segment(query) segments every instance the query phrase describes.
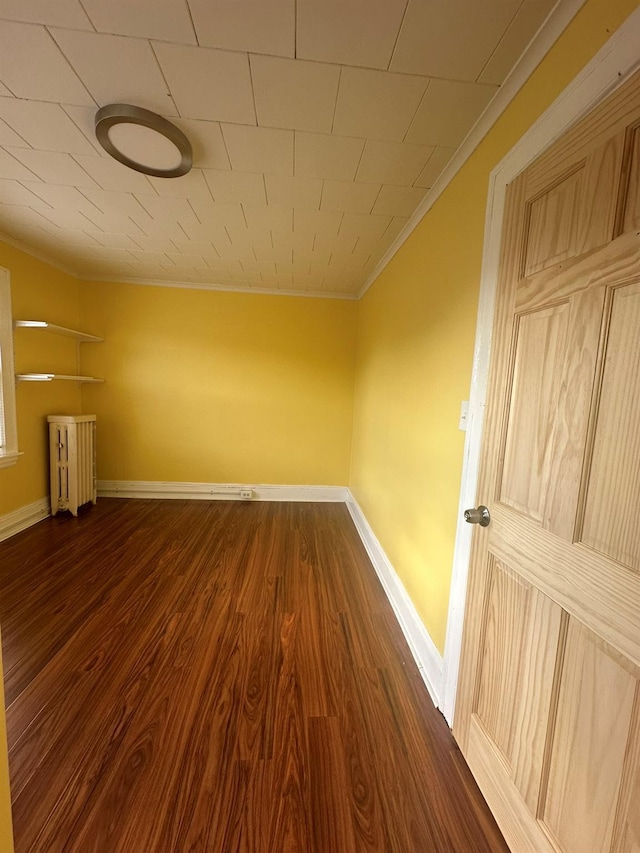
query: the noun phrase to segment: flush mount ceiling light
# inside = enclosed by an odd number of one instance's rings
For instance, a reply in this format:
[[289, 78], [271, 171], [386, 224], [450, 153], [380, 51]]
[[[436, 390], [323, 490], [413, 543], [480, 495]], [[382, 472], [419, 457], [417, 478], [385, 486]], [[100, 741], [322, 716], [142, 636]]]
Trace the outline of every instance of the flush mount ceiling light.
[[129, 168], [148, 175], [167, 178], [178, 177], [190, 171], [192, 164], [192, 150], [190, 142], [182, 132], [170, 122], [155, 113], [139, 107], [125, 104], [112, 104], [101, 108], [95, 115], [95, 131], [97, 139], [108, 154]]

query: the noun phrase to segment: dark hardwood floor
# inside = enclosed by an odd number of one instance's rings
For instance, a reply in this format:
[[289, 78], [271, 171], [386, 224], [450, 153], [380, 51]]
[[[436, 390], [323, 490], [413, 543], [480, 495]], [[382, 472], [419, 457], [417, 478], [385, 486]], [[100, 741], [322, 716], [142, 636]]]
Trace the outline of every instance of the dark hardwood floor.
[[406, 853], [494, 853], [508, 850], [441, 716], [434, 708], [344, 505], [122, 500], [103, 500], [76, 519], [58, 515], [0, 544], [0, 623], [2, 627], [16, 853], [189, 853], [193, 851], [335, 853], [370, 850]]

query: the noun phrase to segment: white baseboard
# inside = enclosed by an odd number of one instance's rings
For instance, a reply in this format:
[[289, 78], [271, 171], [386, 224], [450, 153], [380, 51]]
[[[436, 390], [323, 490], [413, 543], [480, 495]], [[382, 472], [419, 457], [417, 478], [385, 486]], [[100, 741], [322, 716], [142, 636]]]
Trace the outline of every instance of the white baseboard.
[[347, 506], [355, 525], [394, 611], [422, 677], [436, 707], [440, 708], [443, 694], [444, 678], [444, 661], [418, 614], [412, 601], [354, 497], [349, 491]]
[[105, 497], [163, 499], [230, 500], [240, 500], [240, 490], [250, 489], [253, 493], [252, 500], [257, 501], [322, 502], [345, 502], [348, 498], [348, 488], [339, 486], [304, 486], [202, 483], [146, 481], [100, 480], [98, 484], [98, 496]]
[[4, 515], [0, 517], [0, 542], [24, 530], [50, 515], [50, 502], [48, 496]]

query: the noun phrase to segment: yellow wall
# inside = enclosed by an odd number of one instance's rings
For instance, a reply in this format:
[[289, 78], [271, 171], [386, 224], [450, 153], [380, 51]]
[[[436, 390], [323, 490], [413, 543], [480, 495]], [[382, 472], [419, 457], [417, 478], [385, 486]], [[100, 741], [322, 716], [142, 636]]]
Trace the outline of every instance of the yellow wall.
[[0, 655], [0, 853], [12, 853], [13, 849], [11, 819], [9, 785], [8, 764], [6, 746], [6, 727], [4, 711], [4, 700], [3, 681], [2, 660]]
[[[48, 496], [48, 452], [46, 415], [54, 413], [76, 414], [80, 412], [81, 398], [79, 384], [70, 382], [30, 383], [17, 384], [16, 393], [19, 450], [24, 454], [13, 467], [0, 470], [0, 516]], [[79, 321], [78, 280], [5, 244], [0, 243], [0, 265], [10, 270], [13, 315], [15, 319], [44, 320], [76, 329]], [[16, 372], [57, 372], [72, 374], [76, 373], [76, 344], [74, 340], [39, 330], [17, 329], [14, 336]]]
[[104, 344], [84, 345], [83, 367], [89, 374], [107, 378], [104, 385], [83, 388], [83, 408], [98, 415], [98, 471], [100, 479], [192, 481], [196, 482], [346, 485], [348, 479], [352, 418], [357, 304], [353, 302], [120, 284], [85, 283], [81, 292], [83, 327], [106, 338]]
[[359, 335], [351, 477], [351, 488], [405, 586], [436, 645], [443, 652], [460, 483], [464, 434], [457, 429], [461, 400], [468, 399], [479, 288], [488, 179], [492, 169], [638, 4], [636, 0], [588, 0], [585, 6], [468, 162], [360, 302]]

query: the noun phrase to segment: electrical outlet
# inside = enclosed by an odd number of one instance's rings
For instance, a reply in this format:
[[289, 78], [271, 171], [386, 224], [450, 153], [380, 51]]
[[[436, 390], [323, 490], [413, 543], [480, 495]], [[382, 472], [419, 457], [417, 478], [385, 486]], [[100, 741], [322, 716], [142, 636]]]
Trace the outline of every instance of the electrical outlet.
[[250, 500], [254, 497], [254, 493], [252, 489], [241, 489], [240, 492], [240, 498], [243, 500]]

